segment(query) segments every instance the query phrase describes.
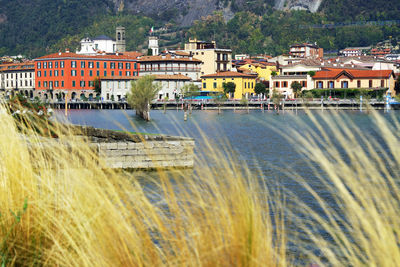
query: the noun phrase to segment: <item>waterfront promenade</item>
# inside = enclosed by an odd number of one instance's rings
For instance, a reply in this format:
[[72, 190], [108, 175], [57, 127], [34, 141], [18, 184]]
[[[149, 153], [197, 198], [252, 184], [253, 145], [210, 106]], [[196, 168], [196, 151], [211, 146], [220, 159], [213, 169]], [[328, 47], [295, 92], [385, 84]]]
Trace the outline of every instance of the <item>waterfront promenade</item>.
[[[291, 99], [280, 101], [279, 108], [280, 110], [291, 109], [338, 109], [355, 110], [368, 106], [375, 109], [387, 109], [388, 107], [385, 101], [377, 100], [362, 101], [353, 99], [334, 99], [330, 100], [312, 99]], [[246, 105], [239, 100], [230, 100], [217, 103], [213, 101], [192, 101], [188, 100], [182, 101], [156, 101], [152, 102], [151, 107], [153, 109], [184, 109], [185, 104], [190, 105], [192, 109], [202, 110], [217, 109], [253, 109], [270, 110], [275, 109], [275, 105], [272, 100], [249, 100]], [[67, 104], [69, 109], [132, 109], [126, 101], [69, 101]], [[49, 106], [54, 109], [65, 109], [65, 101], [58, 101], [56, 102], [48, 102]], [[396, 109], [400, 109], [400, 103], [391, 103], [389, 108]]]

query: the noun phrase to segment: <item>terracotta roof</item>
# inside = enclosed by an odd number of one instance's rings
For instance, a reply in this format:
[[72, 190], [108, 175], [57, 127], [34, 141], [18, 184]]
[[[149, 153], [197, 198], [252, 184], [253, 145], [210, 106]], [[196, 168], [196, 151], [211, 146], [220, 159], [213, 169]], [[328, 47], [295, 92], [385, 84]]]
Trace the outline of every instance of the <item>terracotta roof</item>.
[[142, 54], [144, 53], [142, 53], [135, 51], [126, 51], [128, 52], [123, 52], [123, 55], [125, 55], [136, 58], [144, 55]]
[[256, 78], [256, 75], [245, 74], [237, 72], [229, 71], [225, 71], [227, 72], [218, 72], [213, 74], [205, 75], [201, 76], [201, 78], [210, 78], [227, 77], [235, 77], [252, 78]]
[[[171, 75], [165, 75], [159, 74], [161, 75], [153, 75], [156, 76], [156, 80], [185, 80], [189, 81], [192, 79], [189, 77], [181, 74]], [[108, 76], [106, 77], [102, 77], [101, 80], [136, 80], [145, 76]]]
[[168, 55], [156, 56], [144, 56], [139, 58], [138, 60], [141, 62], [153, 62], [172, 61], [178, 61], [183, 62], [181, 61], [188, 62], [196, 62], [200, 63], [203, 61], [194, 58], [182, 57], [174, 57], [170, 54], [166, 54]]
[[0, 64], [0, 72], [7, 71], [27, 70], [34, 70], [35, 66], [33, 61], [29, 61], [31, 62], [18, 63], [12, 64]]
[[64, 58], [88, 59], [101, 60], [99, 59], [108, 60], [136, 60], [136, 56], [130, 56], [128, 51], [128, 54], [121, 53], [117, 54], [96, 55], [88, 55], [78, 54], [70, 52], [64, 52], [62, 53], [56, 53], [44, 56], [34, 59], [35, 60], [57, 59]]
[[327, 70], [318, 71], [313, 77], [313, 79], [336, 79], [342, 75], [346, 75], [352, 79], [363, 78], [389, 78], [391, 74], [392, 76], [393, 71], [391, 70], [366, 70], [346, 69], [325, 69]]

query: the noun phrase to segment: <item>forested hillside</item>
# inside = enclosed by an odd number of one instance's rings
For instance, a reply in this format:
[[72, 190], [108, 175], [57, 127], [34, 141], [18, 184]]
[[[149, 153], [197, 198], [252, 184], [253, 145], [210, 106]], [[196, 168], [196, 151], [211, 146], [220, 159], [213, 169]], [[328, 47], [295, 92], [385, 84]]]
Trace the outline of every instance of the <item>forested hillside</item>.
[[[307, 41], [316, 42], [326, 50], [335, 50], [350, 46], [359, 46], [370, 45], [388, 38], [395, 40], [400, 37], [400, 25], [372, 26], [352, 26], [323, 29], [311, 26], [316, 25], [357, 21], [380, 20], [400, 20], [400, 0], [392, 0], [306, 0], [177, 0], [173, 1], [161, 0], [84, 0], [0, 0], [0, 55], [21, 53], [33, 57], [66, 48], [75, 49], [78, 45], [80, 39], [87, 35], [94, 37], [103, 33], [113, 38], [116, 24], [127, 27], [127, 48], [131, 50], [140, 49], [146, 42], [146, 36], [151, 26], [161, 27], [168, 23], [171, 32], [161, 44], [176, 45], [190, 37], [196, 37], [206, 40], [215, 39], [220, 46], [231, 46], [236, 53], [263, 53], [276, 54], [286, 52], [290, 43]], [[307, 10], [291, 10], [291, 8], [312, 8], [319, 7], [318, 11], [313, 13]], [[205, 15], [193, 24], [191, 20], [196, 16], [186, 16], [188, 14]], [[186, 23], [192, 24], [188, 27]]]

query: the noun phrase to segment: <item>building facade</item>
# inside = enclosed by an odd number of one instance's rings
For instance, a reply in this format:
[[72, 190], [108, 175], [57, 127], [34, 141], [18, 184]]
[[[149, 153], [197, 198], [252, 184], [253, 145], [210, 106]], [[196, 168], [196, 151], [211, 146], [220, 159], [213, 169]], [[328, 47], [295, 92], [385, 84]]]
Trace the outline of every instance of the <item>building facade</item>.
[[302, 43], [300, 44], [295, 44], [290, 46], [290, 49], [289, 54], [294, 57], [303, 58], [322, 58], [323, 56], [323, 48], [318, 47], [316, 44]]
[[202, 62], [198, 59], [194, 58], [187, 54], [172, 53], [172, 54], [167, 53], [155, 56], [145, 56], [138, 58], [138, 62], [140, 62], [140, 71], [141, 75], [183, 75], [189, 77], [192, 82], [200, 84], [200, 73]]
[[317, 72], [313, 77], [314, 88], [323, 89], [331, 89], [340, 88], [344, 89], [348, 88], [359, 89], [382, 89], [387, 88], [389, 94], [393, 96], [395, 95], [394, 87], [395, 83], [395, 76], [393, 70], [367, 70], [345, 69], [331, 69], [327, 68]]
[[[121, 101], [126, 99], [128, 93], [131, 89], [132, 85], [132, 81], [135, 81], [141, 77], [135, 76], [131, 76], [127, 77], [105, 77], [101, 79], [101, 86], [102, 90], [101, 94], [101, 98], [106, 101], [109, 100]], [[156, 99], [159, 100], [175, 100], [179, 98], [182, 94], [181, 89], [187, 84], [193, 83], [189, 77], [182, 75], [164, 75], [160, 74], [155, 76], [155, 81], [161, 84], [161, 88], [157, 95]]]
[[91, 55], [81, 55], [67, 52], [65, 53], [57, 53], [41, 57], [34, 60], [35, 64], [35, 86], [37, 93], [47, 99], [53, 100], [61, 98], [60, 96], [64, 96], [66, 92], [71, 92], [71, 98], [74, 99], [77, 95], [82, 96], [89, 97], [94, 94], [94, 82], [96, 78], [107, 77], [128, 76], [138, 76], [139, 70], [139, 64], [136, 57], [122, 54], [106, 55], [89, 56]]
[[212, 74], [219, 71], [232, 71], [232, 49], [227, 49], [217, 48], [215, 41], [209, 42], [199, 41], [196, 39], [189, 39], [189, 42], [185, 44], [184, 52], [191, 54], [195, 58], [201, 60], [203, 63], [200, 70], [201, 75], [205, 75]]
[[202, 91], [216, 91], [223, 92], [223, 83], [233, 82], [236, 85], [234, 95], [229, 97], [238, 100], [244, 97], [248, 98], [254, 94], [254, 90], [256, 83], [256, 79], [257, 75], [253, 75], [245, 74], [237, 72], [228, 71], [226, 72], [218, 72], [213, 74], [207, 75], [202, 76]]
[[32, 60], [32, 62], [28, 62], [11, 64], [0, 64], [0, 93], [4, 96], [11, 96], [17, 93], [21, 93], [26, 96], [31, 98], [34, 96], [35, 82], [35, 64]]

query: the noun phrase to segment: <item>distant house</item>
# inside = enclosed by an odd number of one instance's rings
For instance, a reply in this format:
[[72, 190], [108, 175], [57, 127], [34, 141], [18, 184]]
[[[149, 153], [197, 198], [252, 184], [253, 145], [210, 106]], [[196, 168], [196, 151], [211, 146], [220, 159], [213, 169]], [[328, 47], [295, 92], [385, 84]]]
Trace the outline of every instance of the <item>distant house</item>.
[[313, 76], [314, 88], [323, 89], [347, 88], [362, 89], [382, 89], [387, 88], [389, 93], [392, 95], [395, 95], [394, 89], [395, 81], [395, 76], [393, 70], [368, 70], [346, 69], [336, 69], [326, 68], [319, 71]]
[[294, 44], [290, 46], [290, 50], [289, 53], [292, 57], [303, 58], [322, 58], [323, 56], [323, 48], [321, 48], [315, 44], [303, 43], [299, 44]]
[[236, 86], [234, 95], [233, 96], [234, 99], [242, 99], [242, 97], [249, 97], [254, 94], [254, 90], [256, 82], [257, 75], [246, 74], [237, 72], [229, 71], [224, 72], [218, 72], [213, 74], [207, 75], [202, 75], [202, 91], [216, 91], [223, 92], [223, 83], [233, 82]]
[[367, 54], [365, 53], [371, 49], [371, 47], [349, 47], [339, 51], [339, 54], [343, 56], [348, 57], [361, 56]]
[[[101, 78], [101, 96], [103, 100], [112, 100], [119, 101], [126, 98], [128, 93], [131, 89], [131, 82], [141, 78], [137, 76], [133, 76], [111, 77], [110, 76]], [[170, 100], [174, 100], [178, 98], [181, 94], [181, 88], [187, 84], [192, 83], [191, 79], [184, 75], [170, 75], [156, 74], [155, 77], [155, 82], [159, 82], [161, 85], [161, 89], [157, 95], [157, 99], [161, 100], [166, 98]]]
[[371, 49], [371, 55], [379, 57], [384, 57], [386, 55], [391, 53], [391, 49], [389, 48], [373, 48], [375, 49]]
[[101, 53], [108, 53], [125, 52], [125, 27], [116, 27], [116, 38], [115, 40], [105, 35], [101, 35], [96, 37], [92, 39], [88, 37], [86, 37], [80, 41], [81, 47], [79, 51], [76, 51], [76, 54], [91, 55], [95, 55]]
[[35, 66], [34, 62], [23, 62], [25, 63], [4, 64], [0, 64], [0, 91], [2, 95], [12, 96], [17, 93], [21, 93], [28, 97], [34, 97], [35, 79]]
[[200, 60], [204, 63], [201, 66], [201, 75], [205, 75], [212, 74], [218, 71], [232, 71], [232, 50], [224, 48], [218, 48], [215, 41], [211, 42], [200, 41], [196, 39], [189, 39], [189, 42], [185, 44], [184, 52], [191, 54], [195, 58]]

